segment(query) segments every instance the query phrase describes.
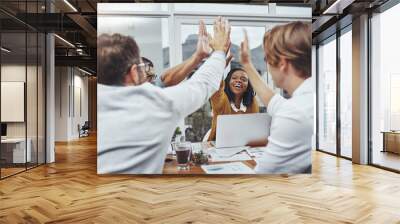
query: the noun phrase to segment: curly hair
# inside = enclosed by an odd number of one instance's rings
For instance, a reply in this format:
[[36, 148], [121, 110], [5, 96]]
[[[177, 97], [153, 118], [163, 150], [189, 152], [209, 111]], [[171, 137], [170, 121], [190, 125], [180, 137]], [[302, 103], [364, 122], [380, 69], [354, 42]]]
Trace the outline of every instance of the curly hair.
[[[238, 67], [236, 68], [232, 68], [225, 79], [225, 88], [224, 90], [227, 95], [230, 102], [234, 102], [235, 96], [235, 95], [231, 90], [229, 84], [232, 76], [234, 72], [239, 71], [244, 71], [242, 68]], [[243, 103], [246, 107], [250, 106], [252, 104], [255, 93], [252, 86], [250, 82], [248, 82], [248, 85], [246, 90], [244, 94], [242, 99]]]

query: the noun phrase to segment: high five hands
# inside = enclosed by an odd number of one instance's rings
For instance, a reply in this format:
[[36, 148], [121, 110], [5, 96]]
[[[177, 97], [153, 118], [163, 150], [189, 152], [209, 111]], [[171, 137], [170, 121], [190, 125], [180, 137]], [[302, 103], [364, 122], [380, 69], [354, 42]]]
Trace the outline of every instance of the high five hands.
[[211, 50], [218, 51], [218, 50], [226, 52], [227, 57], [226, 62], [227, 66], [233, 58], [233, 56], [229, 50], [231, 42], [230, 41], [230, 32], [231, 28], [229, 23], [224, 19], [222, 17], [218, 17], [214, 22], [214, 35], [212, 38], [207, 32], [206, 27], [203, 20], [200, 20], [199, 24], [198, 37], [197, 47], [195, 53], [196, 58], [201, 60], [209, 56]]
[[209, 54], [211, 50], [209, 43], [209, 36], [207, 32], [206, 27], [203, 20], [200, 20], [199, 27], [198, 35], [198, 39], [197, 46], [195, 54], [201, 60], [209, 56]]
[[211, 47], [214, 51], [222, 51], [226, 53], [227, 53], [230, 47], [231, 42], [230, 39], [230, 33], [231, 29], [230, 25], [224, 18], [220, 17], [218, 17], [214, 22], [214, 33], [213, 37], [209, 37], [209, 43]]
[[252, 65], [251, 62], [251, 57], [250, 53], [248, 37], [247, 32], [244, 28], [243, 30], [244, 34], [244, 39], [242, 43], [241, 42], [240, 57], [240, 61], [241, 65], [245, 67], [248, 66]]

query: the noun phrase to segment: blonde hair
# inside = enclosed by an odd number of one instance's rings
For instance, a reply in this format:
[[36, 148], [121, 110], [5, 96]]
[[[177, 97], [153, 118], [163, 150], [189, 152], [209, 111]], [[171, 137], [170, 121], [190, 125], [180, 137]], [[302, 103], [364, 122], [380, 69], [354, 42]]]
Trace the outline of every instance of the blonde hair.
[[311, 24], [307, 22], [298, 22], [289, 23], [284, 25], [276, 26], [271, 30], [266, 32], [264, 36], [264, 47], [266, 54], [266, 59], [267, 63], [273, 66], [277, 66], [280, 60], [284, 59], [288, 61], [294, 68], [300, 72], [302, 78], [307, 78], [311, 76]]

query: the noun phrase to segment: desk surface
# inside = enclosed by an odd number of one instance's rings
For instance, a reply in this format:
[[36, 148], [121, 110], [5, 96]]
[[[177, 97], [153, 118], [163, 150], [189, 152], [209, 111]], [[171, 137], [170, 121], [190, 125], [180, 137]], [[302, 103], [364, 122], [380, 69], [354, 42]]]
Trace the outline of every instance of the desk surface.
[[[192, 162], [191, 162], [189, 170], [178, 170], [177, 168], [177, 164], [176, 157], [168, 153], [166, 161], [164, 165], [163, 174], [181, 174], [185, 175], [200, 174], [206, 174], [202, 168], [201, 169], [201, 165], [196, 165]], [[256, 166], [256, 162], [254, 160], [240, 161], [231, 161], [217, 162], [213, 162], [209, 159], [208, 165], [217, 164], [221, 164], [235, 162], [241, 162], [246, 165], [252, 169]]]

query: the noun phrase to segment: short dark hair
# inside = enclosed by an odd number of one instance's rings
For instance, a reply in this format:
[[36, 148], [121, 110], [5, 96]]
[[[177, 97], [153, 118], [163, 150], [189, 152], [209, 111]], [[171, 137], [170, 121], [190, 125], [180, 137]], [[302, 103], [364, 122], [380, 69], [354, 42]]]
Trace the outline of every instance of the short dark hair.
[[97, 44], [97, 59], [98, 83], [108, 85], [123, 85], [124, 77], [132, 66], [132, 65], [140, 63], [140, 55], [139, 48], [135, 40], [131, 37], [118, 34], [108, 35], [110, 34], [103, 34], [98, 37]]
[[147, 63], [148, 64], [152, 67], [154, 67], [153, 62], [149, 59], [145, 57], [141, 57], [143, 62], [143, 63]]
[[[235, 94], [231, 91], [229, 83], [234, 72], [239, 71], [245, 71], [240, 67], [235, 67], [237, 68], [232, 68], [225, 79], [225, 88], [224, 90], [227, 95], [230, 102], [234, 102], [234, 100]], [[251, 84], [249, 80], [248, 85], [248, 86], [244, 94], [243, 95], [243, 100], [242, 98], [243, 103], [246, 107], [250, 106], [252, 104], [255, 93]]]

